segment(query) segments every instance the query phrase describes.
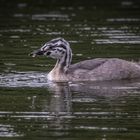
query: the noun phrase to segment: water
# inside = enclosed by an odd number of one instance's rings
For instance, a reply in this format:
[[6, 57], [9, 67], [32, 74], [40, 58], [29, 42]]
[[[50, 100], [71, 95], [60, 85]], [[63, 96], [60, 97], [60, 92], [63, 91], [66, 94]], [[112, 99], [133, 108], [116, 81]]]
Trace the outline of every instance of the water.
[[43, 140], [48, 139], [82, 140], [89, 139], [110, 140], [114, 139], [119, 140], [129, 139], [138, 140], [140, 136], [140, 80], [130, 80], [103, 82], [97, 82], [87, 83], [81, 82], [77, 83], [73, 82], [65, 83], [52, 83], [47, 81], [46, 76], [55, 63], [55, 61], [45, 57], [32, 58], [27, 55], [33, 50], [40, 47], [47, 41], [56, 37], [63, 37], [70, 42], [73, 53], [73, 63], [87, 59], [99, 57], [116, 57], [126, 59], [133, 61], [139, 62], [140, 50], [140, 4], [138, 0], [131, 0], [127, 1], [123, 0], [114, 1], [109, 0], [105, 1], [75, 1], [71, 0], [66, 2], [62, 0], [58, 1], [56, 0], [48, 2], [40, 0], [36, 2], [32, 1], [19, 1], [21, 2], [2, 0], [0, 7], [0, 93], [0, 139], [39, 139]]

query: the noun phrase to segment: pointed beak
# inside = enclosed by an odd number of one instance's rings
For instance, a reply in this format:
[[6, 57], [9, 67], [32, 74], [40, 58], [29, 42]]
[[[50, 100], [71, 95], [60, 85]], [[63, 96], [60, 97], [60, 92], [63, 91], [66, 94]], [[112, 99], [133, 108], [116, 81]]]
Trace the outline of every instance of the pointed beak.
[[37, 50], [36, 50], [29, 54], [29, 56], [36, 57], [38, 55], [45, 55], [43, 54], [47, 51], [43, 51], [39, 49]]

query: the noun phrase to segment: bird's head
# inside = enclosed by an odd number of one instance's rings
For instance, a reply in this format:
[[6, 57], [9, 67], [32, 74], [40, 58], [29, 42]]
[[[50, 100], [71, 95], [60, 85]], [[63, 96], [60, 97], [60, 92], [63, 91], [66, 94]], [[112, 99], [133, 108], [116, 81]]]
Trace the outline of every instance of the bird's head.
[[69, 55], [70, 58], [72, 54], [69, 43], [64, 39], [62, 38], [55, 38], [57, 39], [53, 39], [43, 45], [40, 49], [34, 51], [29, 55], [33, 57], [34, 57], [38, 55], [45, 55], [52, 58], [57, 59], [61, 59], [63, 56], [68, 55]]

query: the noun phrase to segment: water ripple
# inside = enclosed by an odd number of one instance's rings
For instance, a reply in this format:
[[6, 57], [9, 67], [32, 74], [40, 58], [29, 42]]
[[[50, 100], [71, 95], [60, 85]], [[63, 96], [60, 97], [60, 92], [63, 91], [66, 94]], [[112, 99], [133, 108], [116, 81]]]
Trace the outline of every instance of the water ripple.
[[32, 20], [44, 20], [48, 19], [57, 20], [64, 21], [62, 20], [66, 21], [69, 21], [70, 19], [68, 15], [64, 14], [53, 14], [49, 13], [51, 14], [36, 14], [32, 15]]
[[20, 137], [24, 135], [16, 132], [14, 132], [14, 126], [10, 125], [8, 125], [0, 124], [0, 137], [17, 137], [21, 136]]
[[0, 77], [0, 87], [42, 87], [48, 85], [46, 84], [47, 82], [47, 74], [45, 73], [28, 72], [27, 72], [15, 72], [17, 73], [5, 74], [1, 74]]
[[139, 18], [111, 18], [106, 20], [109, 22], [139, 22], [140, 20]]

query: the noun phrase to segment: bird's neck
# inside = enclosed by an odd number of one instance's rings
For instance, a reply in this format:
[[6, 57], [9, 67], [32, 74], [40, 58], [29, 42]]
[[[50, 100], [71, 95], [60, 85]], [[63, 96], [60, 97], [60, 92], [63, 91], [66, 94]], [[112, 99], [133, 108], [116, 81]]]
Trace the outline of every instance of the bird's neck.
[[56, 64], [54, 68], [52, 70], [48, 75], [48, 79], [54, 81], [52, 80], [56, 81], [59, 80], [57, 81], [63, 80], [61, 81], [68, 79], [66, 77], [69, 67], [71, 63], [71, 59], [70, 55], [66, 55], [68, 54], [64, 55], [61, 59], [57, 60]]

